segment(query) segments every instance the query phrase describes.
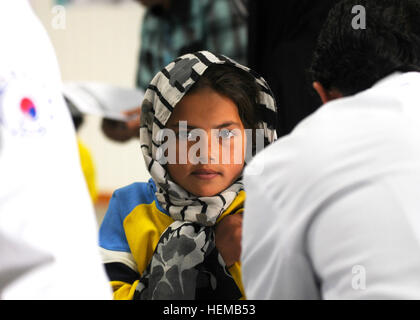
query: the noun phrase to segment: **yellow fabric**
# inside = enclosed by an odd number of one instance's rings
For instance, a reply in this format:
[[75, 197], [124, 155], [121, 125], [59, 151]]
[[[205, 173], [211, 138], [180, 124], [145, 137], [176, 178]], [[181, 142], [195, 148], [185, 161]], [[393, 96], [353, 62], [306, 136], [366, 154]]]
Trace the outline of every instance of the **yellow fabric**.
[[239, 300], [246, 300], [245, 292], [242, 281], [241, 266], [240, 262], [238, 261], [237, 260], [229, 269], [230, 274], [231, 274], [235, 281], [235, 282], [240, 290], [241, 294], [242, 292], [242, 298]]
[[125, 218], [123, 224], [127, 239], [130, 249], [138, 268], [138, 271], [141, 275], [146, 268], [153, 254], [161, 235], [174, 220], [170, 217], [158, 210], [154, 202], [150, 204], [141, 204], [135, 207], [131, 213]]
[[93, 203], [97, 201], [98, 194], [97, 196], [96, 178], [96, 174], [93, 159], [90, 152], [86, 146], [82, 142], [79, 137], [77, 138], [79, 153], [81, 166], [87, 185], [89, 193]]
[[[142, 274], [151, 259], [155, 249], [159, 241], [161, 235], [174, 220], [157, 209], [155, 202], [148, 204], [141, 204], [135, 207], [129, 215], [125, 219], [123, 223], [126, 236], [130, 249], [138, 268], [138, 272]], [[113, 285], [115, 299], [132, 299], [138, 281], [133, 284], [127, 284], [123, 282], [115, 281], [111, 282], [112, 287]], [[243, 206], [245, 199], [245, 192], [241, 191], [228, 208], [217, 221], [218, 224], [224, 217], [230, 214], [237, 214], [243, 212]], [[240, 262], [237, 262], [229, 268], [230, 272], [242, 294], [243, 298], [245, 295], [242, 282]]]
[[113, 295], [113, 299], [116, 300], [132, 300], [134, 295], [135, 289], [139, 281], [139, 279], [132, 284], [128, 284], [124, 282], [120, 281], [111, 281], [111, 285], [114, 292]]

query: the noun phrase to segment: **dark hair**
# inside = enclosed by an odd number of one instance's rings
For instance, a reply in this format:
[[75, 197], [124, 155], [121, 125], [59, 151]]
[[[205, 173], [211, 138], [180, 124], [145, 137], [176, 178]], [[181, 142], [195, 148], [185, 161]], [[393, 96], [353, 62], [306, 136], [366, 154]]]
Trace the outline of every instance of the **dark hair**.
[[224, 64], [214, 64], [209, 66], [200, 78], [189, 90], [187, 94], [193, 93], [201, 89], [210, 88], [220, 94], [229, 98], [236, 104], [241, 121], [246, 129], [256, 129], [259, 118], [257, 115], [257, 99], [259, 90], [254, 77], [249, 73], [232, 65]]
[[65, 102], [69, 109], [76, 132], [84, 122], [84, 116], [79, 110], [73, 103], [73, 102], [66, 97], [64, 95], [64, 98]]
[[[335, 88], [345, 95], [351, 95], [369, 88], [382, 78], [396, 71], [420, 71], [420, 3], [416, 0], [345, 0], [340, 2], [331, 10], [319, 36], [310, 71], [312, 81], [319, 81], [328, 90]], [[352, 12], [352, 8], [357, 5], [362, 5], [366, 11], [366, 29], [353, 29], [352, 22], [356, 15]]]

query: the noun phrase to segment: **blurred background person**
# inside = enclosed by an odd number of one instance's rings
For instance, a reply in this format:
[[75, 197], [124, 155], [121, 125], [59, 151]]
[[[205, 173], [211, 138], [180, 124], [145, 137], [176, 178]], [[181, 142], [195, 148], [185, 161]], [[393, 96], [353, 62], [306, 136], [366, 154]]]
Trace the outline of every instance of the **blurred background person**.
[[246, 64], [247, 36], [247, 12], [244, 0], [136, 0], [147, 8], [142, 24], [141, 45], [137, 78], [137, 86], [145, 90], [155, 74], [176, 58], [184, 54], [202, 50], [207, 50], [217, 54], [223, 54], [242, 64]]
[[[83, 85], [96, 84], [110, 90], [104, 95], [113, 99], [102, 99], [102, 95], [98, 96], [100, 102], [116, 101], [117, 97], [113, 97], [115, 88], [125, 91], [136, 91], [135, 84], [137, 60], [137, 55], [140, 45], [139, 32], [144, 11], [143, 7], [133, 1], [126, 1], [120, 4], [114, 4], [108, 1], [87, 2], [82, 4], [70, 2], [63, 5], [57, 5], [57, 0], [30, 0], [35, 12], [45, 27], [56, 51], [64, 84], [63, 89], [71, 84]], [[142, 161], [137, 161], [138, 145], [134, 139], [123, 144], [109, 139], [104, 135], [101, 129], [101, 115], [92, 114], [80, 107], [77, 99], [74, 104], [82, 111], [84, 120], [77, 132], [79, 138], [90, 152], [95, 166], [96, 179], [97, 201], [95, 205], [95, 211], [98, 223], [100, 223], [107, 208], [109, 199], [114, 189], [135, 181], [141, 181], [149, 179], [149, 175]], [[133, 108], [139, 104], [140, 98], [133, 105], [130, 100], [123, 99], [122, 106]], [[86, 107], [92, 106], [88, 103]]]
[[107, 299], [111, 297], [106, 275], [100, 259], [97, 244], [97, 227], [92, 206], [80, 167], [74, 129], [61, 92], [61, 80], [57, 61], [50, 41], [27, 1], [3, 0], [0, 4], [0, 35], [3, 45], [0, 54], [0, 254], [0, 290], [2, 299]]

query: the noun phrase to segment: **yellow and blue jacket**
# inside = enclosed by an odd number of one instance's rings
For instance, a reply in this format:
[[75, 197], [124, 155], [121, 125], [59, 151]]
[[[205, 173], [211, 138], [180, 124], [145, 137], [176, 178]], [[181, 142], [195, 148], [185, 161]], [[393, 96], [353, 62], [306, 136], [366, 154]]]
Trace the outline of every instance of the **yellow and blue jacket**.
[[[140, 277], [151, 259], [161, 235], [174, 221], [160, 205], [155, 196], [156, 186], [151, 178], [147, 183], [135, 183], [117, 190], [113, 194], [109, 204], [108, 210], [101, 225], [99, 233], [99, 244], [104, 264], [114, 292], [114, 299], [132, 299]], [[232, 203], [217, 221], [219, 223], [226, 215], [242, 213], [245, 196], [245, 192], [241, 191]], [[229, 270], [244, 298], [245, 297], [242, 283], [240, 263], [236, 262]]]

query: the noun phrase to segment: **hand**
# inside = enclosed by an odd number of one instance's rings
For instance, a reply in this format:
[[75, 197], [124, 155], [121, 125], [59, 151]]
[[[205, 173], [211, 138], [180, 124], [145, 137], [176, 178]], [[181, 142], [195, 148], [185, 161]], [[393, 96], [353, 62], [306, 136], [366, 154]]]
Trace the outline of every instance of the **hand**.
[[127, 127], [130, 129], [139, 129], [140, 125], [141, 106], [137, 107], [137, 108], [124, 112], [124, 115], [128, 117], [129, 119], [126, 123]]
[[241, 250], [242, 227], [243, 215], [241, 214], [232, 214], [234, 215], [229, 215], [224, 218], [216, 225], [215, 234], [215, 238], [216, 246], [219, 252], [222, 256], [225, 262], [228, 267], [232, 266], [234, 263], [240, 260]]
[[105, 135], [110, 139], [119, 142], [125, 142], [129, 140], [134, 137], [139, 137], [139, 129], [132, 129], [128, 128], [127, 123], [122, 121], [113, 120], [104, 118], [102, 121], [102, 130]]
[[134, 137], [139, 137], [140, 120], [141, 108], [139, 107], [132, 110], [123, 113], [130, 119], [126, 122], [122, 121], [114, 120], [104, 118], [102, 121], [102, 130], [106, 136], [112, 140], [120, 142], [124, 142], [129, 140]]

